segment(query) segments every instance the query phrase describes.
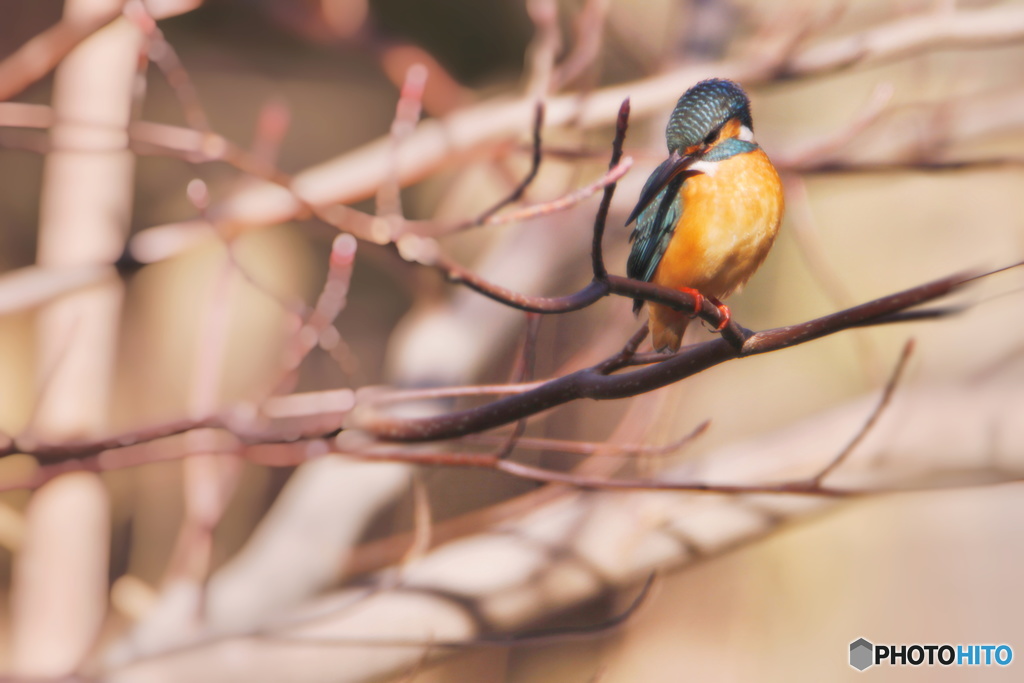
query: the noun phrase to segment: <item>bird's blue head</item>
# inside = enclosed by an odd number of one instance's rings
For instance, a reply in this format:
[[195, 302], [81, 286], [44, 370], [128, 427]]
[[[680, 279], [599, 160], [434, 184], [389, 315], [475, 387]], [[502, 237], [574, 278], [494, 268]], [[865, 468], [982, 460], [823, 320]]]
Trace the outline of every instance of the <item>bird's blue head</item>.
[[679, 100], [670, 118], [666, 131], [667, 144], [670, 155], [650, 176], [642, 191], [638, 202], [627, 220], [627, 225], [638, 217], [671, 182], [682, 183], [687, 175], [700, 173], [698, 165], [705, 162], [717, 162], [758, 149], [753, 140], [752, 124], [749, 99], [739, 85], [726, 79], [708, 79], [698, 83], [686, 91]]
[[679, 99], [666, 128], [666, 139], [669, 152], [689, 154], [698, 149], [711, 147], [719, 139], [725, 139], [723, 133], [733, 133], [724, 129], [732, 121], [736, 127], [745, 126], [748, 131], [753, 130], [749, 99], [740, 86], [729, 80], [712, 78], [700, 82], [688, 89]]

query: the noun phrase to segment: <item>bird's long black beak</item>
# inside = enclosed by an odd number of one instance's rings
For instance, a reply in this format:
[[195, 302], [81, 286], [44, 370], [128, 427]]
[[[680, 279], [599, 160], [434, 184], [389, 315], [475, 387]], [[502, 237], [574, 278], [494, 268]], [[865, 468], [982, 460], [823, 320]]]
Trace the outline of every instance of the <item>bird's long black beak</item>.
[[668, 159], [658, 166], [648, 179], [642, 191], [637, 204], [629, 216], [626, 225], [632, 223], [639, 215], [645, 209], [650, 205], [662, 190], [675, 178], [681, 173], [687, 170], [698, 158], [698, 154], [690, 154], [682, 155], [677, 151], [672, 151]]

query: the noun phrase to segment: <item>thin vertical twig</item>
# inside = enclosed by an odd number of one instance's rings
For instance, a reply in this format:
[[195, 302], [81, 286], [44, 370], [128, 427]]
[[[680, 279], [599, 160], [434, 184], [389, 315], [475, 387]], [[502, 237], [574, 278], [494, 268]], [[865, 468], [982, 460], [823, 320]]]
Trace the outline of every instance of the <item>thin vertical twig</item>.
[[[541, 317], [538, 313], [526, 313], [526, 323], [523, 341], [518, 359], [514, 365], [510, 382], [515, 383], [527, 382], [532, 379], [536, 357], [536, 345]], [[528, 419], [524, 418], [515, 423], [512, 431], [498, 450], [496, 455], [499, 459], [507, 457], [512, 454], [518, 440], [525, 431]]]
[[575, 20], [575, 43], [572, 49], [557, 67], [553, 79], [557, 88], [562, 88], [575, 80], [595, 62], [600, 54], [604, 36], [604, 26], [608, 11], [609, 0], [587, 0]]
[[399, 154], [403, 141], [414, 131], [422, 110], [422, 99], [428, 75], [427, 67], [417, 63], [409, 67], [403, 84], [390, 130], [391, 158], [392, 171], [378, 189], [376, 196], [376, 213], [379, 219], [373, 226], [374, 238], [383, 244], [391, 241], [399, 229], [398, 223], [403, 219], [399, 165]]
[[526, 9], [535, 29], [534, 38], [527, 51], [527, 70], [529, 75], [526, 90], [529, 98], [539, 101], [552, 92], [556, 57], [561, 47], [561, 39], [558, 18], [558, 4], [553, 0], [527, 0]]
[[[213, 533], [223, 514], [237, 485], [241, 464], [236, 453], [226, 452], [208, 432], [199, 431], [188, 435], [190, 454], [183, 463], [183, 495], [185, 503], [185, 515], [181, 525], [170, 572], [172, 580], [186, 582], [196, 586], [195, 618], [200, 619], [204, 610], [206, 581], [211, 567], [213, 547]], [[196, 359], [189, 388], [188, 409], [193, 418], [202, 419], [217, 412], [227, 356], [231, 315], [231, 288], [235, 272], [231, 258], [226, 258], [215, 276], [196, 346]]]
[[432, 545], [433, 516], [427, 487], [420, 472], [414, 470], [410, 478], [412, 490], [413, 514], [413, 540], [408, 549], [398, 564], [405, 566], [421, 558], [428, 552]]
[[[604, 263], [602, 241], [610, 205], [617, 183], [611, 183], [605, 187], [599, 207], [595, 218], [592, 249], [592, 264], [594, 279], [598, 281], [603, 281], [607, 279], [608, 273]], [[624, 140], [627, 132], [630, 109], [630, 102], [627, 97], [620, 106], [616, 122], [616, 129], [609, 169], [613, 168], [618, 165], [622, 157]]]
[[[327, 277], [313, 309], [305, 320], [300, 320], [298, 331], [293, 337], [292, 346], [285, 359], [283, 371], [285, 376], [292, 374], [313, 349], [319, 345], [326, 350], [330, 351], [343, 343], [337, 330], [334, 326], [334, 321], [346, 306], [351, 278], [353, 273], [357, 244], [357, 240], [349, 234], [340, 234], [333, 240], [329, 261]], [[275, 386], [281, 385], [282, 378], [275, 381]]]
[[161, 72], [173, 92], [181, 107], [183, 115], [188, 126], [195, 130], [206, 133], [211, 132], [210, 122], [191, 77], [185, 68], [176, 50], [167, 40], [154, 19], [147, 11], [142, 2], [130, 4], [126, 10], [126, 16], [136, 24], [146, 37], [149, 58]]

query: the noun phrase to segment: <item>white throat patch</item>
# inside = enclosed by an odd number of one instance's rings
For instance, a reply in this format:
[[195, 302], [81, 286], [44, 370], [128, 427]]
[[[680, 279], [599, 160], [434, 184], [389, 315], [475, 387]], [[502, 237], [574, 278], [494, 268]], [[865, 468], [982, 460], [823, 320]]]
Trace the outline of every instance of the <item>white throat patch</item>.
[[694, 163], [689, 166], [690, 170], [696, 171], [713, 177], [717, 171], [718, 165], [721, 162], [702, 160]]

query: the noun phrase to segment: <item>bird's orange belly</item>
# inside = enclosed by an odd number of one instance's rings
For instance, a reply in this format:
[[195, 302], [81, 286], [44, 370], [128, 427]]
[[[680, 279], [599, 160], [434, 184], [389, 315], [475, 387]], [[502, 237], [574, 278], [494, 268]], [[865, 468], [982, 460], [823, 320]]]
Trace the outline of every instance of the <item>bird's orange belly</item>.
[[716, 163], [709, 171], [688, 179], [682, 187], [683, 212], [670, 243], [653, 277], [656, 284], [676, 289], [692, 288], [721, 300], [744, 285], [765, 259], [778, 231], [783, 209], [783, 195], [779, 176], [761, 149]]

